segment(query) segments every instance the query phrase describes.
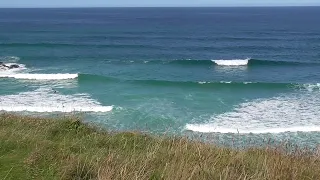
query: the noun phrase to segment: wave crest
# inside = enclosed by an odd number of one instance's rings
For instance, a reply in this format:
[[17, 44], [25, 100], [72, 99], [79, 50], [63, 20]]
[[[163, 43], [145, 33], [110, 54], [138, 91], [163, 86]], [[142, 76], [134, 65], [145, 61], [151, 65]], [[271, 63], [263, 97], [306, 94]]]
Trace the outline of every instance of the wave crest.
[[245, 82], [223, 81], [194, 81], [180, 81], [158, 80], [129, 80], [120, 79], [113, 77], [106, 76], [87, 74], [79, 74], [79, 83], [91, 82], [112, 83], [117, 82], [125, 83], [140, 84], [150, 86], [163, 86], [174, 87], [197, 88], [213, 88], [217, 89], [222, 88], [245, 89], [290, 89], [301, 90], [316, 91], [320, 91], [320, 83], [308, 83], [304, 84], [294, 83], [260, 82]]
[[0, 74], [0, 78], [11, 78], [20, 79], [37, 80], [57, 80], [70, 79], [74, 79], [78, 77], [78, 74]]
[[320, 65], [320, 63], [312, 62], [307, 62], [287, 61], [270, 60], [256, 59], [248, 58], [246, 59], [240, 59], [220, 60], [200, 60], [188, 59], [178, 60], [158, 61], [149, 61], [148, 63], [153, 64], [151, 63], [159, 64], [157, 63], [168, 64], [178, 65], [193, 66], [209, 66], [213, 65], [222, 66], [269, 66], [295, 66], [300, 65], [298, 66], [305, 65]]
[[34, 91], [20, 93], [16, 95], [10, 95], [0, 96], [0, 111], [16, 112], [20, 112], [24, 111], [29, 112], [107, 112], [112, 110], [114, 106], [103, 106], [98, 102], [90, 98], [88, 94], [63, 95], [49, 88], [40, 88]]
[[236, 108], [229, 112], [224, 113], [212, 116], [208, 123], [198, 124], [187, 124], [185, 128], [188, 130], [205, 133], [239, 133], [243, 134], [252, 133], [260, 134], [265, 133], [272, 133], [295, 132], [301, 131], [302, 132], [307, 132], [320, 131], [320, 124], [319, 120], [320, 112], [320, 101], [319, 103], [320, 93], [308, 93], [304, 94], [296, 93], [290, 94], [292, 95], [281, 96], [268, 99], [259, 99], [239, 104]]
[[217, 64], [217, 65], [226, 66], [246, 66], [248, 63], [250, 59], [249, 58], [247, 59], [242, 59], [226, 60], [213, 60], [211, 61]]

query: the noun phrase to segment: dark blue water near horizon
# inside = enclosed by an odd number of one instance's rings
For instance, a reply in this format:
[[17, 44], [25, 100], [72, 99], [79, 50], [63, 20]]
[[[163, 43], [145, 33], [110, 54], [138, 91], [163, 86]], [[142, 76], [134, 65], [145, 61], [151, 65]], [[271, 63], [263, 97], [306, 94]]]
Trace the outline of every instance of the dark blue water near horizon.
[[226, 141], [230, 135], [240, 133], [245, 137], [254, 136], [258, 138], [272, 137], [281, 140], [289, 139], [296, 143], [306, 145], [315, 145], [319, 143], [320, 132], [320, 7], [267, 7], [209, 8], [64, 8], [28, 9], [0, 9], [0, 61], [9, 64], [19, 64], [20, 68], [12, 70], [0, 70], [0, 111], [41, 114], [85, 112], [84, 119], [113, 130], [139, 130], [160, 133], [169, 131], [173, 133], [212, 133], [220, 137], [220, 141]]

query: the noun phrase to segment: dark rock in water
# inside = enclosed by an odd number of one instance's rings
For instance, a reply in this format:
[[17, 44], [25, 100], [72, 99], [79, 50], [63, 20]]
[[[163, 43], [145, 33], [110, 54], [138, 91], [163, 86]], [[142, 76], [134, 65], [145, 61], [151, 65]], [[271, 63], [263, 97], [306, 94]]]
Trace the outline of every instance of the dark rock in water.
[[19, 68], [20, 66], [16, 64], [14, 64], [9, 66], [7, 65], [2, 62], [0, 62], [0, 70], [6, 70], [10, 69]]
[[14, 65], [9, 66], [9, 69], [17, 68], [21, 67], [20, 66], [16, 64], [12, 64]]
[[10, 67], [6, 66], [3, 62], [0, 62], [0, 69], [8, 69]]
[[8, 67], [1, 65], [0, 66], [0, 70], [8, 70]]

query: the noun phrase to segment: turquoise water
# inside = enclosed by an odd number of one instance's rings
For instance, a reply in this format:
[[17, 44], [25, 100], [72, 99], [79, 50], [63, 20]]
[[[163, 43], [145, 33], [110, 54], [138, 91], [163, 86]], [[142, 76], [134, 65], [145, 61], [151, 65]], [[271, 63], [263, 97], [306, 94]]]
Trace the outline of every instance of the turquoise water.
[[213, 135], [218, 143], [227, 143], [236, 136], [244, 143], [244, 138], [253, 138], [260, 142], [267, 138], [272, 138], [281, 141], [289, 140], [295, 144], [316, 146], [319, 142], [320, 117], [320, 20], [320, 9], [316, 7], [292, 7], [290, 8], [121, 8], [65, 9], [0, 9], [0, 62], [20, 64], [20, 69], [0, 71], [0, 110], [5, 111], [32, 114], [46, 114], [73, 113], [83, 116], [86, 120], [112, 130], [139, 130], [154, 133], [166, 133], [200, 135], [198, 134]]

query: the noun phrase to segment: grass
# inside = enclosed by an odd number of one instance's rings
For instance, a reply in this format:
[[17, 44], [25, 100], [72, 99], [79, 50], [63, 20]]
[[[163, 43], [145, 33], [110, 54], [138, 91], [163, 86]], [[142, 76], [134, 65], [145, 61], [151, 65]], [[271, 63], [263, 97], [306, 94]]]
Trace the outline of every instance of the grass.
[[110, 133], [102, 131], [83, 123], [77, 118], [50, 119], [19, 116], [8, 114], [0, 114], [0, 179], [98, 179], [102, 180], [117, 179], [150, 179], [154, 180], [161, 179], [207, 179], [238, 180], [246, 179], [259, 180], [287, 180], [320, 179], [320, 156], [313, 154], [306, 154], [298, 150], [292, 154], [287, 154], [279, 149], [263, 148], [265, 149], [254, 148], [243, 150], [234, 150], [189, 140], [185, 138], [154, 137], [136, 132]]

